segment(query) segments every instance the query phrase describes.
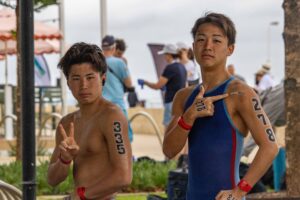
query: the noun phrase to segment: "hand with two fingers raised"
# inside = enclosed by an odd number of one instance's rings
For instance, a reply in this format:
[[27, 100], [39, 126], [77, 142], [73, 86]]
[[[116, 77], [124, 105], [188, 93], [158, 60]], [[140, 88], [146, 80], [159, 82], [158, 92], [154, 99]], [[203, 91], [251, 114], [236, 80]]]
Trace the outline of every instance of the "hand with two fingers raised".
[[214, 102], [218, 101], [227, 97], [228, 97], [228, 94], [227, 93], [219, 95], [206, 97], [203, 97], [205, 92], [205, 90], [203, 86], [202, 85], [198, 94], [195, 98], [194, 102], [192, 104], [187, 110], [184, 115], [185, 115], [186, 121], [190, 123], [191, 124], [193, 124], [194, 120], [200, 117], [206, 117], [213, 116], [214, 114]]
[[60, 153], [60, 159], [61, 159], [68, 162], [69, 161], [73, 160], [78, 153], [79, 151], [79, 147], [75, 140], [74, 135], [74, 123], [71, 123], [70, 126], [69, 132], [68, 136], [62, 124], [59, 124], [59, 131], [63, 138], [63, 139], [59, 145]]

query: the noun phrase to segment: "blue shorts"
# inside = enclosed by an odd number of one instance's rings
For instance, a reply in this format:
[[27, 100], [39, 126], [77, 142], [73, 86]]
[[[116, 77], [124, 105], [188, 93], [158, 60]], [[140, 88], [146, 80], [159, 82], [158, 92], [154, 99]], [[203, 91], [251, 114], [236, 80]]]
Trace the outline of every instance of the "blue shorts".
[[164, 126], [166, 126], [170, 123], [172, 115], [172, 106], [173, 102], [168, 102], [170, 103], [164, 103], [164, 115], [163, 122]]

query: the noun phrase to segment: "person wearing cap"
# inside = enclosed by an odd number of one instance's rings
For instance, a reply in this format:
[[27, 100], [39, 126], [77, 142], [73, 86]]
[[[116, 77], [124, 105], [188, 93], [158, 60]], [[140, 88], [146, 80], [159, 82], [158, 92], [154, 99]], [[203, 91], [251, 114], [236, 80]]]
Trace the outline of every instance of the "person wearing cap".
[[270, 73], [271, 66], [267, 64], [263, 64], [261, 68], [257, 73], [257, 75], [262, 75], [261, 78], [258, 83], [255, 89], [260, 93], [261, 92], [267, 89], [275, 86], [275, 85], [274, 81]]
[[199, 84], [200, 76], [198, 69], [194, 61], [193, 53], [192, 49], [188, 47], [185, 43], [181, 42], [177, 42], [176, 44], [179, 52], [179, 56], [180, 62], [181, 63], [185, 66], [187, 73], [187, 78], [188, 86], [196, 85]]
[[[200, 66], [201, 70], [202, 84], [195, 87], [189, 87], [179, 90], [173, 100], [172, 119], [164, 135], [163, 152], [170, 159], [179, 154], [188, 139], [188, 173], [187, 200], [245, 200], [246, 195], [257, 181], [261, 178], [271, 165], [273, 160], [278, 152], [278, 148], [275, 135], [270, 122], [262, 107], [258, 96], [251, 87], [229, 74], [226, 68], [227, 58], [234, 52], [236, 31], [234, 24], [226, 15], [218, 13], [208, 13], [197, 19], [191, 31], [193, 39], [193, 48], [196, 60]], [[249, 169], [243, 178], [239, 178], [239, 167], [244, 138], [249, 131], [260, 147]]]
[[138, 84], [142, 87], [145, 85], [153, 89], [157, 90], [161, 89], [165, 87], [164, 104], [164, 112], [163, 123], [166, 128], [171, 119], [171, 111], [173, 99], [177, 91], [185, 87], [186, 83], [187, 73], [185, 68], [178, 60], [179, 54], [178, 56], [178, 51], [176, 45], [170, 44], [166, 44], [161, 51], [158, 52], [158, 54], [163, 54], [166, 61], [168, 63], [158, 81], [154, 82], [147, 81], [143, 79], [138, 79]]
[[[128, 120], [128, 115], [125, 104], [124, 99], [125, 91], [124, 87], [128, 88], [133, 89], [131, 78], [127, 67], [124, 61], [120, 58], [115, 57], [114, 54], [116, 50], [116, 44], [114, 36], [108, 35], [102, 39], [102, 47], [103, 53], [105, 57], [108, 68], [106, 76], [106, 82], [103, 88], [103, 94], [104, 98], [116, 104], [120, 107]], [[133, 140], [133, 132], [130, 124], [128, 121], [128, 131], [130, 142], [134, 141]]]

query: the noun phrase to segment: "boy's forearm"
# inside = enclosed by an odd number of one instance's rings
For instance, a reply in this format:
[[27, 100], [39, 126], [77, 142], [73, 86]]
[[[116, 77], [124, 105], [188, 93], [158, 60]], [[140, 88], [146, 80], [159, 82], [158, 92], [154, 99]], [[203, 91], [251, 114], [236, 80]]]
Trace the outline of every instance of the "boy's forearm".
[[50, 164], [48, 170], [48, 175], [47, 180], [48, 178], [48, 182], [51, 186], [55, 186], [57, 185], [61, 182], [65, 180], [67, 178], [70, 165], [69, 165], [62, 163], [61, 162], [58, 158], [57, 161], [53, 163]]
[[278, 148], [274, 147], [260, 147], [252, 163], [251, 164], [249, 169], [243, 179], [245, 179], [251, 186], [255, 185], [256, 182], [260, 180], [261, 176], [262, 177], [272, 164], [272, 162], [276, 156], [278, 152]]
[[189, 131], [185, 130], [181, 127], [178, 126], [176, 122], [165, 134], [165, 137], [163, 143], [163, 151], [165, 155], [166, 156], [171, 159], [172, 158], [176, 156], [182, 149], [185, 146]]

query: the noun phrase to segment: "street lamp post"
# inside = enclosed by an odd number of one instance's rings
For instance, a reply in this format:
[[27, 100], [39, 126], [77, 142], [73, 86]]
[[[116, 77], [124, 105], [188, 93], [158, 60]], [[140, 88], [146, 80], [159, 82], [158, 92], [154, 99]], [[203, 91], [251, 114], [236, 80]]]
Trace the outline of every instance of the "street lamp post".
[[267, 33], [267, 63], [271, 63], [270, 57], [271, 45], [271, 26], [276, 26], [280, 23], [277, 21], [273, 21], [269, 23]]
[[[62, 38], [60, 40], [60, 56], [61, 58], [64, 54], [66, 50], [65, 47], [65, 25], [64, 4], [64, 0], [60, 0], [58, 5], [59, 13], [59, 27], [62, 34]], [[62, 115], [66, 115], [67, 113], [67, 82], [62, 71], [60, 73], [60, 78], [61, 96], [62, 100], [61, 113]]]
[[107, 34], [107, 4], [106, 0], [100, 0], [100, 32], [101, 36], [100, 41], [101, 42], [103, 37]]

